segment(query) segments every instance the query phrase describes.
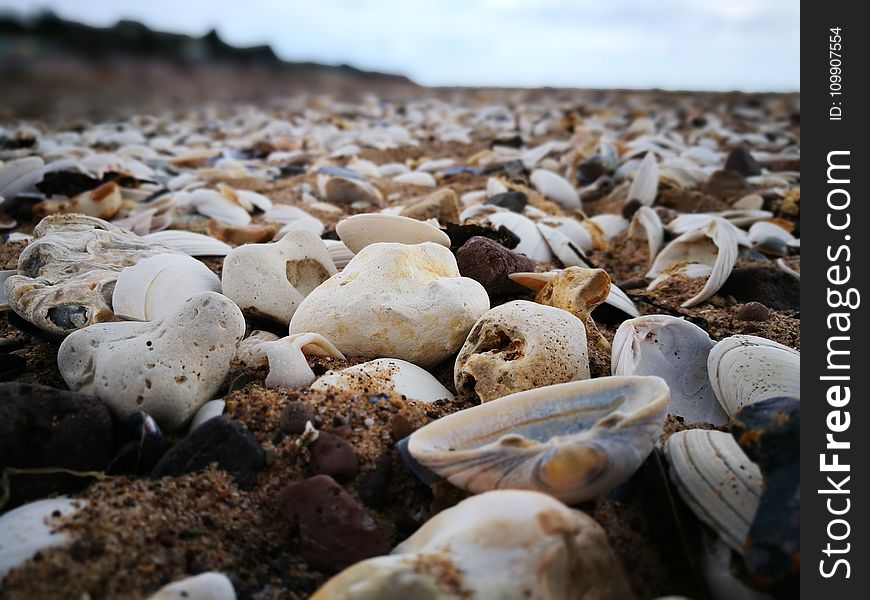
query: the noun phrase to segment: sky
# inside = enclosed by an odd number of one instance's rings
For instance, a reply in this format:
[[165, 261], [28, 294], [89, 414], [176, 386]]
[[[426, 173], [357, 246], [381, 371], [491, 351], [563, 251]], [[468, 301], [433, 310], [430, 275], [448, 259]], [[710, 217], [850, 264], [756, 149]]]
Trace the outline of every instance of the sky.
[[539, 86], [610, 88], [651, 88], [701, 90], [800, 91], [800, 7], [795, 0], [251, 0], [0, 0], [0, 8], [24, 13], [48, 7], [60, 16], [97, 26], [110, 26], [122, 18], [138, 20], [154, 29], [197, 35], [216, 29], [224, 41], [237, 46], [270, 44], [279, 56], [288, 60], [307, 60], [403, 74], [424, 85]]

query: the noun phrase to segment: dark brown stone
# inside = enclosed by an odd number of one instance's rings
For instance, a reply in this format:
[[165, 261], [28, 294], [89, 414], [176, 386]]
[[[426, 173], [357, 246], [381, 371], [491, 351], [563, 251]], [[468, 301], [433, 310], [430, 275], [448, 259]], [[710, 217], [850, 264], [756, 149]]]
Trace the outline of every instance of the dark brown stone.
[[761, 168], [749, 151], [742, 147], [738, 147], [731, 151], [725, 162], [724, 170], [733, 171], [741, 174], [742, 176], [747, 177], [761, 174]]
[[328, 475], [337, 481], [343, 483], [352, 480], [359, 472], [358, 460], [350, 443], [345, 438], [321, 430], [317, 439], [309, 447], [310, 457], [310, 470], [313, 475]]
[[757, 302], [750, 302], [741, 306], [737, 311], [735, 316], [738, 320], [745, 321], [763, 321], [768, 319], [770, 315], [770, 311], [764, 304]]
[[304, 432], [306, 422], [310, 421], [314, 423], [314, 413], [307, 405], [302, 402], [295, 400], [290, 400], [284, 407], [280, 419], [280, 426], [282, 431], [288, 434], [300, 434]]
[[470, 239], [458, 250], [456, 255], [460, 273], [479, 282], [491, 296], [507, 295], [528, 292], [527, 288], [509, 279], [508, 274], [519, 272], [534, 272], [536, 265], [535, 261], [523, 255], [518, 254], [487, 238], [477, 236]]

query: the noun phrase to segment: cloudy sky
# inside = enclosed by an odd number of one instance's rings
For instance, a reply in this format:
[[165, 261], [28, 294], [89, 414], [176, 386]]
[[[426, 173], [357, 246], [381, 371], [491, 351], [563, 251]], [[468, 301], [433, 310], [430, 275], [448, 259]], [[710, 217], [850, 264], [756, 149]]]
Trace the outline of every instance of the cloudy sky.
[[225, 41], [235, 45], [270, 44], [284, 59], [353, 64], [358, 67], [406, 74], [423, 85], [474, 85], [608, 87], [773, 91], [800, 90], [799, 3], [795, 0], [217, 0], [0, 0], [0, 9], [30, 12], [39, 7], [49, 7], [61, 16], [104, 27], [124, 18], [139, 20], [156, 29], [201, 35], [214, 27]]

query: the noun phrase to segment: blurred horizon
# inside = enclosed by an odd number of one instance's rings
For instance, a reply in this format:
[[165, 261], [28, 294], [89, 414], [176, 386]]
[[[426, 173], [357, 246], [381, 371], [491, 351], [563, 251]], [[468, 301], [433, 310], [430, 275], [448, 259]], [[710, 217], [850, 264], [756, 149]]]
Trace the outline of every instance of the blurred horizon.
[[225, 43], [238, 47], [269, 45], [282, 60], [338, 65], [405, 76], [423, 86], [538, 87], [768, 92], [800, 92], [799, 4], [786, 0], [732, 0], [728, 3], [712, 3], [701, 0], [661, 0], [655, 3], [613, 0], [606, 4], [588, 0], [427, 0], [399, 3], [377, 0], [320, 0], [316, 2], [290, 2], [278, 0], [248, 0], [244, 3], [196, 2], [171, 0], [0, 0], [0, 13], [31, 17], [48, 10], [65, 19], [97, 27], [111, 27], [121, 20], [139, 21], [153, 30], [201, 37], [214, 29]]

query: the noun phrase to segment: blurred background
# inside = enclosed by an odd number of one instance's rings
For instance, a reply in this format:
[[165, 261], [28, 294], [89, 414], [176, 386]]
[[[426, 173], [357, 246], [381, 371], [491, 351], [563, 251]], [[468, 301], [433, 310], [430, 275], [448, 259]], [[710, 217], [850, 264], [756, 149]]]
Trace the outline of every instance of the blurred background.
[[264, 101], [287, 94], [324, 92], [351, 97], [370, 92], [387, 96], [444, 93], [458, 86], [485, 88], [645, 89], [766, 92], [799, 92], [799, 3], [789, 0], [655, 0], [423, 0], [402, 2], [383, 0], [246, 0], [242, 2], [175, 0], [0, 0], [0, 119], [66, 115], [100, 116], [119, 111], [182, 108], [206, 101]]

